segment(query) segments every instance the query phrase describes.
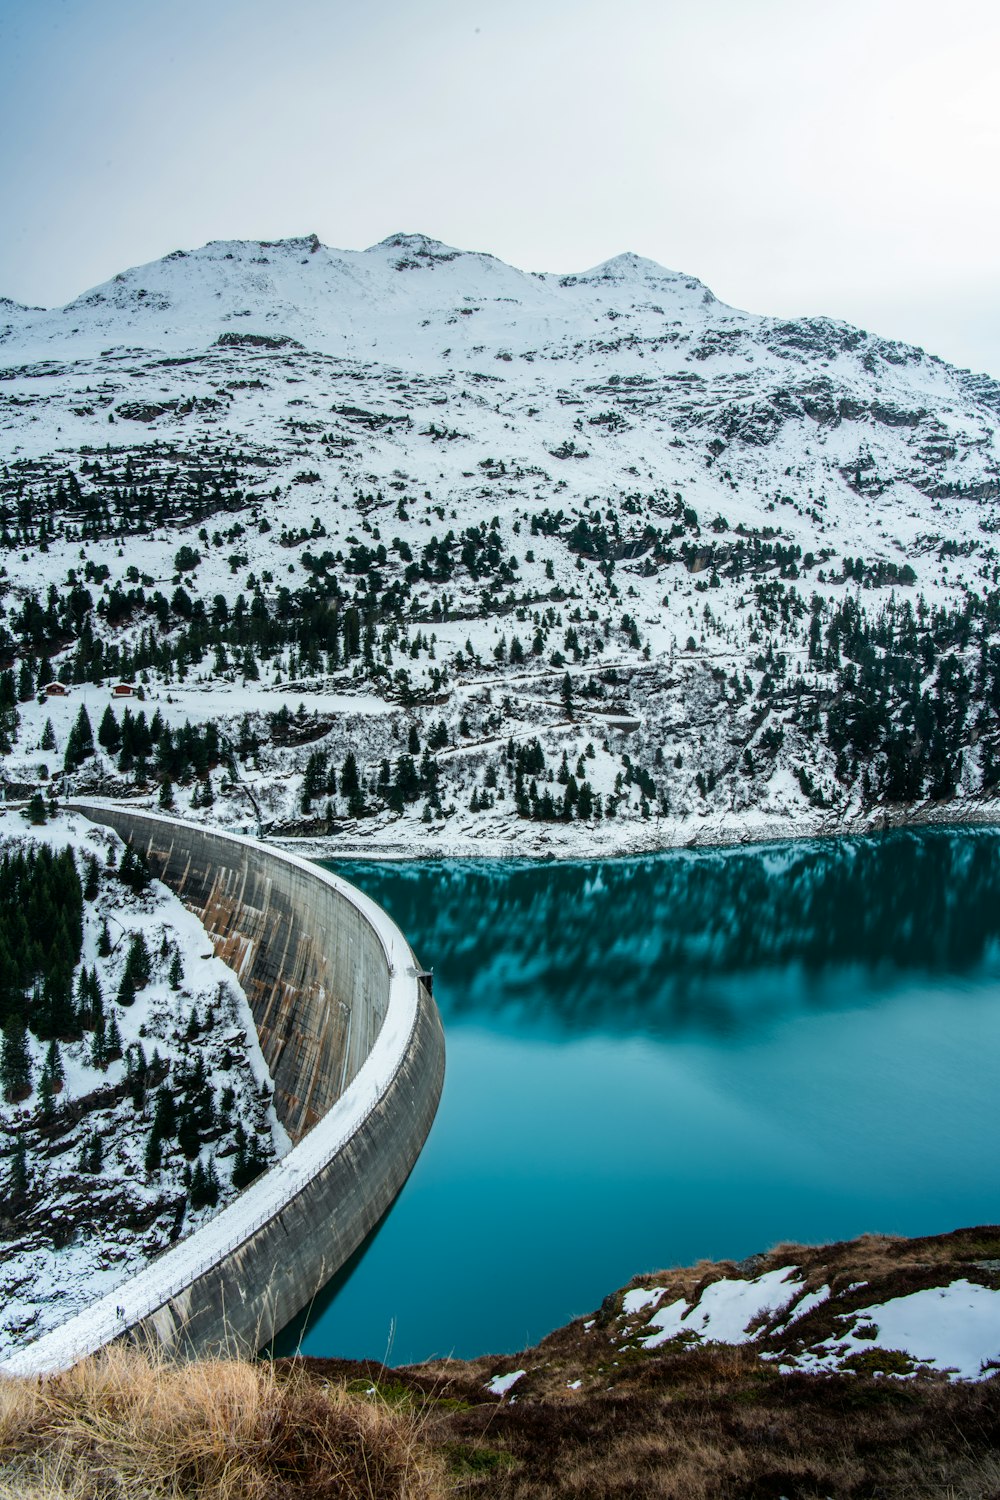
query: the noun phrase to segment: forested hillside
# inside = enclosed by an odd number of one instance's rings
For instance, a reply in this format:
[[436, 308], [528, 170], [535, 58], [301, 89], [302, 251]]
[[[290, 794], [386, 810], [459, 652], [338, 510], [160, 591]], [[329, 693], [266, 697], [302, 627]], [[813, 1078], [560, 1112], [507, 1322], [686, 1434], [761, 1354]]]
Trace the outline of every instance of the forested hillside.
[[30, 808], [37, 825], [12, 812], [0, 818], [0, 1140], [3, 1206], [0, 1212], [0, 1351], [42, 1334], [79, 1306], [114, 1287], [251, 1181], [288, 1144], [271, 1107], [271, 1085], [245, 997], [234, 975], [215, 957], [201, 926], [164, 887], [152, 881], [141, 857], [109, 831], [70, 815], [49, 821], [41, 798]]
[[965, 812], [992, 802], [1000, 775], [999, 385], [922, 352], [822, 318], [777, 321], [729, 309], [694, 279], [626, 255], [577, 276], [532, 275], [418, 236], [397, 236], [362, 253], [330, 251], [314, 240], [218, 243], [125, 273], [59, 311], [15, 310], [0, 334], [0, 741], [8, 787], [26, 794], [45, 781], [153, 800], [231, 825], [399, 845], [502, 846], [529, 830], [533, 845], [617, 847], [842, 826], [927, 802]]

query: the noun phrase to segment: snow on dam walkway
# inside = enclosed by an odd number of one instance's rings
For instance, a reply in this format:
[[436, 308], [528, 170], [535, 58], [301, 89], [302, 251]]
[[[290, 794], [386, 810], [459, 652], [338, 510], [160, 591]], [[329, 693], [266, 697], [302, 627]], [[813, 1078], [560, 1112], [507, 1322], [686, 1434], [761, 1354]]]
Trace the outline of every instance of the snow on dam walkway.
[[444, 1079], [444, 1038], [437, 1010], [412, 951], [398, 928], [375, 903], [344, 881], [296, 855], [121, 804], [76, 800], [71, 808], [114, 829], [147, 855], [151, 869], [201, 918], [217, 954], [236, 972], [250, 1001], [262, 1048], [275, 1084], [274, 1105], [294, 1148], [211, 1220], [114, 1290], [4, 1362], [3, 1373], [26, 1375], [61, 1369], [121, 1335], [189, 1357], [221, 1349], [252, 1354], [306, 1306], [375, 1226], [406, 1180], [433, 1123]]

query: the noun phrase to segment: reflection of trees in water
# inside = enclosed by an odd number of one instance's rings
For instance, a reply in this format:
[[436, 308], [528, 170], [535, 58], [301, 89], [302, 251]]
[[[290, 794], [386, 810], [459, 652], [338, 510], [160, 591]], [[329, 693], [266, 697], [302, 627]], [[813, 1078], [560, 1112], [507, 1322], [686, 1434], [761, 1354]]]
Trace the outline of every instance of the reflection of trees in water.
[[[869, 986], [873, 972], [965, 973], [978, 966], [1000, 934], [1000, 906], [995, 893], [1000, 837], [992, 831], [927, 830], [856, 839], [722, 851], [677, 852], [640, 860], [565, 864], [461, 862], [351, 867], [343, 871], [388, 908], [425, 961], [435, 964], [445, 1019], [516, 1010], [538, 1022], [580, 1031], [595, 1029], [673, 1033], [680, 1029], [733, 1029], [774, 1010], [848, 999]], [[822, 984], [839, 970], [853, 971], [840, 988]]]

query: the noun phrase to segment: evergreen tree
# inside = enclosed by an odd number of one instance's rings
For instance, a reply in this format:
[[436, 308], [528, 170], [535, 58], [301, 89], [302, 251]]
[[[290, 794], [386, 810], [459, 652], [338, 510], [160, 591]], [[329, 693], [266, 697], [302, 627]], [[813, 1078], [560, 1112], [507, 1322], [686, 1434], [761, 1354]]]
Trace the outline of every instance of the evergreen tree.
[[54, 729], [51, 720], [47, 718], [40, 741], [40, 749], [47, 751], [51, 751], [57, 749], [57, 744]]
[[360, 779], [356, 759], [353, 752], [348, 752], [343, 765], [340, 778], [340, 787], [342, 795], [350, 799], [358, 794], [360, 790]]
[[125, 886], [137, 893], [146, 889], [151, 878], [145, 854], [141, 850], [137, 851], [129, 840], [126, 844], [117, 876]]
[[176, 1104], [173, 1092], [165, 1087], [161, 1087], [157, 1092], [154, 1116], [154, 1128], [158, 1134], [160, 1139], [171, 1139], [177, 1134], [178, 1120]]
[[110, 704], [106, 708], [98, 729], [98, 742], [107, 753], [112, 756], [117, 755], [121, 747], [122, 737], [118, 722]]
[[185, 1157], [190, 1161], [198, 1154], [200, 1147], [200, 1136], [195, 1110], [188, 1104], [180, 1113], [177, 1130], [178, 1143]]
[[112, 1016], [106, 1029], [105, 1042], [105, 1055], [108, 1062], [116, 1061], [121, 1058], [123, 1049], [121, 1035], [116, 1018]]
[[57, 1042], [53, 1039], [49, 1044], [39, 1083], [39, 1094], [42, 1113], [46, 1116], [51, 1114], [55, 1097], [61, 1090], [66, 1077]]
[[40, 791], [36, 791], [30, 799], [27, 808], [27, 818], [31, 824], [37, 826], [45, 824], [47, 820], [47, 816], [44, 798]]
[[89, 1059], [91, 1066], [103, 1072], [106, 1068], [109, 1060], [106, 1027], [103, 1016], [97, 1025], [95, 1025], [89, 1051]]
[[365, 815], [366, 807], [356, 760], [353, 752], [348, 752], [344, 762], [340, 779], [341, 790], [348, 802], [348, 816], [359, 817]]
[[200, 1159], [196, 1162], [192, 1171], [190, 1198], [192, 1210], [204, 1207], [214, 1207], [218, 1202], [220, 1189], [213, 1158], [209, 1155], [207, 1163], [203, 1168]]
[[313, 800], [322, 794], [327, 782], [328, 753], [324, 751], [314, 751], [309, 755], [303, 779], [301, 802], [303, 812], [308, 813], [311, 809]]
[[266, 1167], [266, 1160], [255, 1139], [250, 1141], [242, 1122], [238, 1122], [234, 1131], [235, 1151], [232, 1179], [233, 1185], [237, 1190], [242, 1190], [258, 1177]]
[[143, 1048], [141, 1044], [130, 1048], [127, 1057], [127, 1066], [129, 1090], [134, 1109], [139, 1113], [144, 1109], [146, 1101], [146, 1088], [148, 1073], [148, 1065]]
[[85, 705], [81, 704], [77, 718], [68, 738], [64, 758], [64, 766], [67, 771], [74, 771], [89, 757], [93, 756], [95, 748], [92, 727]]
[[2, 1050], [0, 1057], [0, 1079], [6, 1099], [14, 1104], [28, 1097], [32, 1090], [31, 1061], [24, 1021], [16, 1015], [10, 1018], [4, 1028]]
[[102, 1171], [104, 1152], [102, 1140], [95, 1132], [90, 1137], [82, 1146], [79, 1165], [82, 1172], [95, 1175]]
[[15, 1140], [11, 1157], [10, 1174], [8, 1181], [8, 1196], [10, 1205], [15, 1211], [22, 1205], [28, 1194], [30, 1183], [26, 1145], [23, 1135], [18, 1135]]
[[162, 1139], [158, 1132], [154, 1121], [144, 1154], [144, 1166], [147, 1177], [151, 1177], [153, 1173], [159, 1170], [162, 1164]]

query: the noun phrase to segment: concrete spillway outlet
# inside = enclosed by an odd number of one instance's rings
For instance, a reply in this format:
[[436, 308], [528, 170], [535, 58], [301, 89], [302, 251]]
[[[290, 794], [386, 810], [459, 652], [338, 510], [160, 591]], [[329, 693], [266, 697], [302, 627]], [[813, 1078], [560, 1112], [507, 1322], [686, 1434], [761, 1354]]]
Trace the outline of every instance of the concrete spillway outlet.
[[218, 954], [235, 970], [249, 998], [263, 1052], [275, 1082], [275, 1108], [293, 1143], [293, 1150], [210, 1221], [105, 1297], [13, 1357], [3, 1368], [13, 1374], [63, 1368], [119, 1336], [192, 1357], [219, 1350], [253, 1353], [301, 1311], [344, 1263], [391, 1205], [419, 1154], [435, 1116], [444, 1077], [444, 1036], [436, 1007], [407, 941], [382, 910], [349, 884], [298, 857], [237, 837], [118, 805], [79, 801], [71, 808], [114, 829], [147, 856], [151, 869], [201, 918]]

